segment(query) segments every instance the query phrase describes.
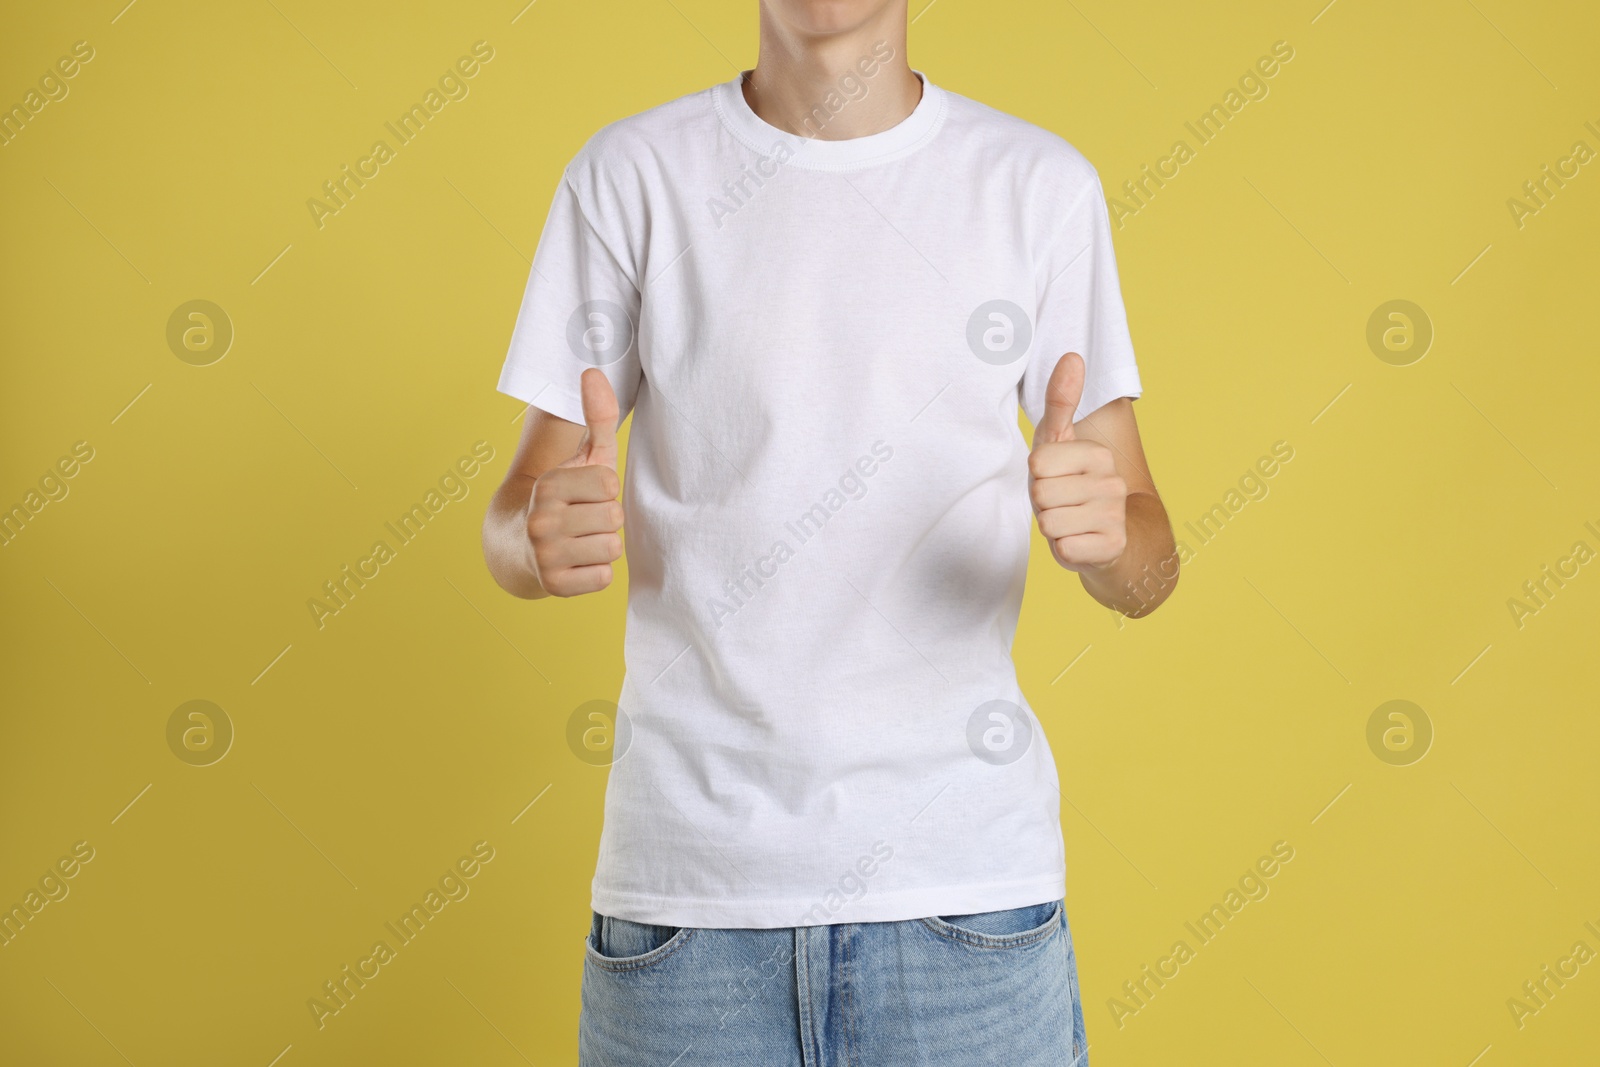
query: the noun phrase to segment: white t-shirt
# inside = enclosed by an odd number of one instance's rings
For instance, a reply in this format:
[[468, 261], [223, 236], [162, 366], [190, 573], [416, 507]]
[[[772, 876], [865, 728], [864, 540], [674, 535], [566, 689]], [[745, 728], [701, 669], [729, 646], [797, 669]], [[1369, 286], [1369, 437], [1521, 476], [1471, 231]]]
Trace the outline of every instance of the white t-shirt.
[[[754, 114], [735, 79], [617, 122], [599, 131], [566, 167], [539, 244], [498, 389], [580, 424], [579, 373], [601, 365], [631, 422], [623, 494], [629, 584], [618, 757], [611, 767], [591, 906], [602, 914], [661, 925], [756, 928], [890, 920], [1011, 908], [1062, 897], [1066, 887], [1058, 779], [1050, 748], [1018, 685], [1011, 655], [1034, 522], [1017, 404], [1036, 423], [1054, 362], [1068, 350], [1084, 356], [1088, 374], [1078, 417], [1140, 390], [1098, 172], [1060, 136], [937, 87], [919, 72], [924, 91], [913, 113], [887, 132], [832, 142], [783, 133]], [[571, 709], [542, 708], [556, 729]]]

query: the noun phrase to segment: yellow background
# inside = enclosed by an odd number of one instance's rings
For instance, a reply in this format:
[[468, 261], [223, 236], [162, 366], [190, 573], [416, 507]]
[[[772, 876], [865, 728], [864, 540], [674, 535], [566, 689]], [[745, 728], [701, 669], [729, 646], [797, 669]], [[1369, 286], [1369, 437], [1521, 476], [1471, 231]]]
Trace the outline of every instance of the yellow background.
[[[0, 904], [16, 902], [78, 840], [97, 854], [0, 956], [0, 1061], [10, 1064], [542, 1064], [574, 1061], [580, 964], [606, 771], [578, 761], [564, 739], [572, 709], [618, 692], [624, 592], [530, 605], [499, 593], [478, 557], [480, 513], [520, 431], [519, 406], [493, 388], [559, 169], [598, 126], [729, 77], [755, 60], [755, 0], [332, 5], [108, 0], [11, 8], [0, 41], [0, 102], [10, 105], [80, 39], [96, 56], [0, 155], [0, 343], [5, 350], [0, 504], [9, 509], [80, 439], [96, 455], [0, 554], [5, 624]], [[1600, 13], [1592, 4], [1457, 0], [1194, 4], [937, 1], [911, 26], [910, 60], [946, 87], [1061, 133], [1097, 165], [1109, 192], [1159, 157], [1279, 39], [1296, 57], [1115, 238], [1146, 394], [1137, 406], [1153, 467], [1180, 535], [1281, 439], [1295, 455], [1192, 561], [1173, 600], [1148, 620], [1120, 625], [1036, 548], [1015, 658], [1060, 760], [1073, 921], [1094, 1063], [1555, 1065], [1593, 1062], [1600, 1033], [1600, 963], [1591, 962], [1519, 1030], [1505, 1002], [1600, 924], [1595, 643], [1600, 565], [1590, 563], [1519, 629], [1506, 602], [1600, 524], [1594, 417], [1600, 163], [1590, 163], [1519, 230], [1505, 202], [1600, 123]], [[319, 1032], [305, 1004], [479, 839], [496, 849], [470, 889]], [[496, 52], [456, 101], [320, 231], [304, 205], [479, 39]], [[321, 631], [305, 604], [480, 439], [496, 449], [489, 467]], [[1120, 1029], [1106, 1005], [1280, 839], [1296, 850], [1270, 888]], [[178, 360], [164, 338], [172, 310], [197, 298], [222, 306], [237, 332], [226, 358], [202, 368]], [[168, 716], [193, 698], [220, 704], [237, 733], [220, 763], [190, 767], [167, 747]], [[1392, 298], [1425, 308], [1436, 337], [1421, 362], [1393, 367], [1366, 346], [1367, 318]], [[1436, 733], [1422, 761], [1394, 767], [1367, 747], [1367, 719], [1392, 698], [1419, 704]]]

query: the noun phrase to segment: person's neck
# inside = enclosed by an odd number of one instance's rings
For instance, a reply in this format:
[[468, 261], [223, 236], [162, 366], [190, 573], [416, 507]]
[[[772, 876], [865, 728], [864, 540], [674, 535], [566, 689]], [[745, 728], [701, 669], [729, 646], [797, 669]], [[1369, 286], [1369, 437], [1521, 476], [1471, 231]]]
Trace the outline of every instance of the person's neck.
[[[820, 37], [801, 37], [773, 21], [762, 4], [761, 38], [757, 66], [742, 80], [743, 96], [755, 114], [768, 124], [791, 133], [823, 140], [843, 140], [867, 136], [893, 128], [910, 115], [921, 99], [922, 84], [906, 59], [905, 21], [889, 4], [883, 18], [843, 34]], [[862, 74], [863, 60], [872, 75]]]

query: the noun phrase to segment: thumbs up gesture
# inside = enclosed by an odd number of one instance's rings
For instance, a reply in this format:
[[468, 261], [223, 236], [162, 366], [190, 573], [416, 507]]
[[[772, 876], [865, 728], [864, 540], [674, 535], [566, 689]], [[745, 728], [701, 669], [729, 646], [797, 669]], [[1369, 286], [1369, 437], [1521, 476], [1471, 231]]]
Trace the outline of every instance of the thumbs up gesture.
[[1057, 362], [1047, 385], [1044, 415], [1036, 427], [1029, 459], [1031, 501], [1039, 527], [1061, 566], [1079, 573], [1096, 571], [1115, 562], [1126, 548], [1126, 482], [1118, 475], [1112, 450], [1099, 442], [1077, 438], [1072, 419], [1082, 396], [1086, 367], [1079, 353], [1067, 353]]
[[565, 597], [598, 591], [609, 586], [613, 578], [612, 563], [624, 554], [620, 533], [624, 517], [617, 466], [618, 451], [616, 439], [619, 406], [605, 373], [592, 367], [583, 372], [580, 382], [583, 414], [586, 428], [574, 455], [541, 475], [533, 486], [526, 524], [533, 571], [546, 593]]

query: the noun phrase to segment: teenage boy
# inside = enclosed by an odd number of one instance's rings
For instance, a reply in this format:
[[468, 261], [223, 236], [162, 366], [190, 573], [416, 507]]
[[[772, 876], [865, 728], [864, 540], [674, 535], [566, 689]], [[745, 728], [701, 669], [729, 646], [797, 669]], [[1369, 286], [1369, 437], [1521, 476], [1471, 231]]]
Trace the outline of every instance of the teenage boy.
[[[1144, 459], [1131, 401], [1141, 393], [1097, 171], [1062, 138], [938, 87], [906, 63], [907, 0], [761, 0], [758, 64], [735, 79], [604, 127], [565, 167], [540, 242], [498, 388], [531, 405], [520, 446], [484, 524], [484, 554], [497, 583], [518, 597], [575, 596], [608, 588], [626, 525], [629, 571], [625, 663], [582, 985], [580, 1061], [594, 1065], [1086, 1064], [1087, 1043], [1068, 924], [1056, 764], [1010, 660], [1033, 523], [1095, 601], [1130, 615], [1145, 615], [1169, 595], [1177, 576], [1173, 534]], [[633, 413], [626, 482], [618, 476], [617, 425]], [[1037, 428], [1030, 450], [1015, 427], [1018, 404]]]

